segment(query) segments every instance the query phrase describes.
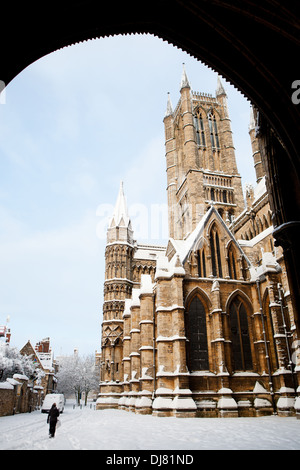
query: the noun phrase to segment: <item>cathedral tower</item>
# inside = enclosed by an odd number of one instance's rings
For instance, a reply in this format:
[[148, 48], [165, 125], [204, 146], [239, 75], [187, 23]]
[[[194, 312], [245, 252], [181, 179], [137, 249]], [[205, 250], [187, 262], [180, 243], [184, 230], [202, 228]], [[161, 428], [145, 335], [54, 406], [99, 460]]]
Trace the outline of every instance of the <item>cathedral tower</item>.
[[219, 77], [215, 97], [206, 93], [192, 92], [185, 68], [183, 68], [180, 93], [180, 99], [174, 111], [169, 95], [166, 114], [164, 119], [167, 173], [167, 184], [169, 215], [169, 233], [171, 238], [184, 239], [195, 227], [210, 206], [214, 205], [224, 220], [229, 222], [244, 209], [244, 202], [241, 181], [237, 168], [230, 121], [227, 106], [227, 96]]
[[110, 381], [119, 380], [122, 375], [122, 355], [123, 315], [125, 299], [130, 297], [132, 289], [131, 272], [131, 268], [133, 248], [133, 233], [130, 219], [128, 215], [127, 207], [123, 189], [123, 183], [121, 182], [120, 188], [113, 215], [109, 223], [107, 234], [107, 243], [105, 253], [105, 274], [104, 293], [103, 316], [102, 334], [103, 360], [106, 365], [103, 380], [108, 380]]

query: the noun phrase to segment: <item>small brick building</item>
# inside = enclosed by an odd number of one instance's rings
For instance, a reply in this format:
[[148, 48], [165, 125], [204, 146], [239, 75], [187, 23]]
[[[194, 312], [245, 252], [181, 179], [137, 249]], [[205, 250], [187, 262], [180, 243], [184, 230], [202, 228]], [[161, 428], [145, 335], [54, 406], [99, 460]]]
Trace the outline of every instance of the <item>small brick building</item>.
[[43, 391], [44, 395], [55, 392], [56, 386], [56, 379], [57, 365], [54, 359], [54, 355], [50, 346], [50, 338], [47, 337], [41, 341], [36, 344], [34, 349], [29, 340], [20, 351], [23, 355], [31, 356], [33, 361], [44, 374], [41, 378], [40, 384], [39, 385], [43, 387]]

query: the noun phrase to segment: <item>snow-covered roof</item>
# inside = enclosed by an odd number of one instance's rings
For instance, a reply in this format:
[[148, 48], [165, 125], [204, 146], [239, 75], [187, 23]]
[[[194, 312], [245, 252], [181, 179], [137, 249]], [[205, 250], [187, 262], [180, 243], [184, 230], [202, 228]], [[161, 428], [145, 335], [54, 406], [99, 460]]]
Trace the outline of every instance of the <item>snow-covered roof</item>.
[[131, 307], [139, 307], [140, 305], [140, 295], [143, 294], [152, 294], [154, 285], [152, 282], [151, 276], [147, 274], [142, 274], [141, 277], [141, 287], [139, 288], [133, 288], [132, 290], [132, 294], [131, 298], [129, 298], [125, 299], [125, 304], [124, 308], [123, 317], [130, 316], [131, 314]]
[[164, 278], [170, 278], [174, 275], [185, 275], [185, 270], [182, 264], [178, 255], [177, 256], [173, 256], [170, 262], [166, 256], [160, 256], [157, 261], [155, 279]]
[[[204, 215], [199, 222], [197, 226], [191, 234], [184, 240], [177, 240], [170, 238], [169, 241], [173, 246], [177, 255], [178, 255], [181, 262], [183, 264], [185, 263], [190, 253], [194, 250], [201, 247], [201, 237], [206, 226], [208, 222], [213, 214], [222, 226], [229, 236], [235, 243], [240, 252], [244, 255], [249, 265], [250, 262], [245, 255], [242, 250], [234, 236], [227, 226], [218, 212], [213, 205]], [[167, 252], [171, 249], [169, 244]]]
[[276, 273], [281, 272], [281, 268], [279, 264], [276, 260], [276, 257], [270, 252], [264, 252], [262, 249], [262, 254], [261, 265], [257, 267], [251, 266], [250, 269], [251, 281], [256, 281], [267, 273]]
[[6, 381], [7, 382], [0, 382], [0, 389], [12, 390], [14, 389], [13, 385]]
[[263, 195], [266, 193], [267, 190], [266, 187], [265, 175], [258, 183], [254, 188], [254, 199], [253, 204]]
[[258, 243], [268, 236], [273, 233], [273, 226], [271, 226], [269, 227], [254, 237], [250, 240], [241, 240], [243, 239], [238, 240], [239, 244], [242, 246], [253, 247]]
[[173, 276], [175, 274], [180, 275], [185, 274], [184, 265], [192, 251], [196, 250], [201, 248], [203, 241], [204, 228], [208, 225], [209, 221], [213, 217], [218, 220], [219, 223], [245, 259], [250, 268], [251, 263], [235, 238], [233, 234], [229, 229], [216, 209], [213, 205], [202, 217], [194, 231], [189, 234], [185, 240], [178, 240], [170, 238], [167, 246], [166, 253], [161, 255], [157, 260], [155, 280], [161, 277], [165, 278]]
[[46, 353], [40, 352], [36, 352], [37, 355], [42, 365], [43, 369], [52, 370], [53, 368], [53, 354], [51, 350], [50, 352]]
[[197, 226], [191, 234], [184, 240], [176, 240], [172, 238], [168, 239], [173, 246], [183, 265], [189, 254], [193, 249], [195, 245], [198, 240], [200, 235], [203, 231], [205, 225], [207, 221], [215, 208], [211, 207], [200, 220]]
[[4, 338], [6, 331], [6, 326], [0, 326], [0, 336], [3, 336]]
[[141, 292], [139, 288], [134, 288], [132, 289], [131, 306], [135, 307], [136, 306], [140, 306], [140, 301], [139, 296]]
[[147, 274], [142, 274], [141, 277], [141, 282], [140, 293], [143, 294], [152, 294], [154, 285], [152, 282], [151, 276]]
[[166, 248], [165, 246], [147, 245], [142, 245], [138, 244], [134, 254], [134, 259], [149, 260], [156, 260], [161, 254], [165, 252]]
[[29, 380], [27, 376], [22, 374], [14, 374], [13, 377], [14, 379], [25, 380]]
[[13, 386], [16, 385], [20, 385], [20, 382], [13, 378], [7, 378], [7, 380], [6, 378], [7, 382]]

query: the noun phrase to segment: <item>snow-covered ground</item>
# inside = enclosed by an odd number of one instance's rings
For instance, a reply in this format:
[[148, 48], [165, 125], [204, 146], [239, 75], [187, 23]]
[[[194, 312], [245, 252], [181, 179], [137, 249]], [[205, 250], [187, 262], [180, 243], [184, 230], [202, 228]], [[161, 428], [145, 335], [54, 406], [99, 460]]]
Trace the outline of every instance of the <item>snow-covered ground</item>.
[[102, 449], [111, 451], [122, 450], [179, 450], [248, 449], [260, 449], [293, 450], [300, 449], [300, 421], [293, 417], [285, 418], [274, 416], [258, 418], [225, 418], [221, 419], [211, 418], [161, 418], [150, 416], [144, 416], [119, 410], [106, 410], [98, 411], [94, 410], [94, 405], [80, 408], [73, 409], [73, 403], [68, 401], [65, 410], [61, 417], [61, 427], [57, 429], [55, 439], [49, 439], [48, 432], [47, 416], [39, 411], [0, 418], [0, 450], [96, 450]]

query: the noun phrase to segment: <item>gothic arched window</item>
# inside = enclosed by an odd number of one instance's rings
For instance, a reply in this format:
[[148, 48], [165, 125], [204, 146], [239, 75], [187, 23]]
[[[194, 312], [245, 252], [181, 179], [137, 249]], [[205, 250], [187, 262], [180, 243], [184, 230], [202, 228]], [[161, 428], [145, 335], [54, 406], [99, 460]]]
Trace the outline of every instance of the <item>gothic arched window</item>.
[[201, 277], [206, 277], [206, 270], [205, 253], [203, 248], [202, 251], [200, 250], [197, 251], [197, 256], [198, 272], [198, 276]]
[[214, 115], [213, 119], [214, 131], [216, 146], [219, 150], [220, 147], [218, 133], [217, 123]]
[[214, 225], [210, 233], [210, 244], [211, 252], [212, 272], [213, 276], [219, 277], [223, 277], [222, 270], [221, 256], [220, 249], [219, 236], [217, 231], [215, 225]]
[[200, 146], [200, 140], [199, 125], [198, 116], [196, 115], [194, 115], [194, 124], [196, 132], [196, 137], [197, 145]]
[[210, 112], [208, 115], [208, 121], [210, 134], [211, 144], [213, 149], [217, 148], [218, 150], [220, 147], [219, 140], [217, 123], [214, 115]]
[[214, 134], [213, 130], [212, 117], [210, 113], [208, 116], [209, 129], [210, 133], [211, 144], [214, 149], [215, 147]]
[[203, 249], [202, 254], [202, 265], [203, 273], [203, 277], [206, 277], [206, 266], [205, 257], [205, 253]]
[[201, 112], [200, 114], [196, 114], [194, 117], [195, 128], [196, 130], [196, 135], [197, 145], [205, 147], [206, 145], [205, 136], [204, 125], [203, 120]]
[[249, 333], [247, 313], [244, 303], [238, 295], [231, 303], [229, 309], [229, 313], [231, 336], [232, 348], [233, 370], [251, 370], [253, 367]]
[[206, 315], [205, 308], [198, 296], [195, 296], [191, 302], [187, 311], [186, 316], [187, 338], [188, 336], [187, 347], [187, 362], [190, 371], [207, 370], [209, 369], [208, 353], [208, 346], [206, 324]]
[[201, 253], [199, 249], [197, 252], [197, 258], [198, 272], [198, 276], [201, 277], [202, 277], [202, 273], [201, 258]]
[[200, 113], [199, 118], [200, 125], [201, 139], [201, 145], [205, 147], [206, 144], [205, 139], [204, 125], [203, 122], [202, 116]]
[[235, 251], [231, 243], [230, 246], [228, 250], [228, 265], [229, 277], [232, 279], [237, 279], [237, 273], [236, 260], [236, 256]]

